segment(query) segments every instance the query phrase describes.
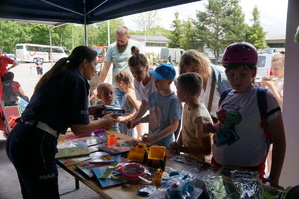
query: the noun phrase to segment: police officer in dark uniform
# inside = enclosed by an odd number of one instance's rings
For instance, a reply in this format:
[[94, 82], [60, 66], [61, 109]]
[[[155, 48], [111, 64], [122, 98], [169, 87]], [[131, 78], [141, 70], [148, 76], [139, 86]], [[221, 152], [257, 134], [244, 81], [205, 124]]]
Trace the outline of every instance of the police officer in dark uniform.
[[22, 192], [23, 198], [38, 199], [55, 199], [59, 198], [58, 182], [58, 173], [55, 159], [57, 140], [59, 134], [65, 134], [69, 127], [75, 135], [88, 133], [100, 128], [104, 128], [109, 129], [119, 121], [110, 114], [105, 116], [98, 120], [90, 121], [88, 113], [88, 101], [89, 85], [87, 80], [90, 80], [95, 72], [97, 63], [97, 52], [85, 46], [79, 46], [74, 49], [69, 57], [60, 59], [40, 80], [37, 84], [33, 95], [20, 120], [9, 135], [7, 141], [6, 147], [8, 156], [17, 170]]

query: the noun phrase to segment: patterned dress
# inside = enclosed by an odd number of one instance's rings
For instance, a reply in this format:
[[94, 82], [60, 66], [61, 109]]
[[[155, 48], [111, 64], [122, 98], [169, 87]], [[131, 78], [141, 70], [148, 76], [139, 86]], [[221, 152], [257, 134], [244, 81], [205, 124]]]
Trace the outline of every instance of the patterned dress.
[[[121, 108], [125, 110], [126, 111], [124, 115], [128, 115], [133, 113], [135, 110], [134, 106], [132, 105], [128, 99], [128, 94], [124, 95], [122, 99], [122, 103]], [[136, 137], [137, 135], [135, 128], [131, 129], [128, 129], [126, 126], [127, 121], [123, 121], [125, 122], [119, 122], [119, 132], [126, 135], [133, 137]]]

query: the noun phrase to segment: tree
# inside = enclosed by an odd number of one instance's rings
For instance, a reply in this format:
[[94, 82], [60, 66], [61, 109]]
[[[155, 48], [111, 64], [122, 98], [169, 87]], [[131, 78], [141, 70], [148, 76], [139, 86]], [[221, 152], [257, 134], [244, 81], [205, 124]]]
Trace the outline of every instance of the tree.
[[173, 28], [173, 31], [171, 31], [171, 35], [168, 37], [170, 40], [169, 44], [168, 42], [168, 47], [171, 48], [182, 48], [182, 41], [183, 37], [182, 24], [181, 20], [179, 20], [179, 13], [177, 12], [175, 12], [175, 20], [173, 20], [171, 28]]
[[263, 29], [263, 28], [260, 24], [260, 14], [258, 8], [255, 6], [252, 12], [253, 18], [251, 21], [253, 21], [253, 25], [250, 27], [249, 25], [246, 29], [246, 41], [247, 41], [252, 44], [258, 49], [262, 49], [266, 48], [265, 43], [266, 43], [265, 40], [266, 33]]
[[[104, 21], [104, 22], [97, 23], [96, 25], [98, 32], [98, 36], [95, 42], [93, 43], [96, 45], [105, 46], [109, 45], [108, 42], [108, 21]], [[112, 43], [116, 41], [116, 31], [119, 26], [123, 25], [123, 23], [124, 23], [122, 18], [119, 18], [115, 19], [109, 20], [110, 38], [110, 43]]]
[[182, 31], [185, 33], [182, 33], [186, 36], [182, 37], [182, 48], [185, 49], [195, 49], [201, 51], [203, 51], [203, 46], [198, 42], [195, 30], [195, 26], [194, 26], [191, 18], [189, 18], [188, 21], [183, 21], [182, 24]]
[[[31, 39], [29, 43], [40, 44], [48, 45], [50, 44], [49, 27], [50, 26], [44, 25], [33, 25], [33, 27], [31, 29]], [[59, 41], [59, 39], [58, 35], [54, 35], [56, 34], [52, 35], [53, 41], [55, 41]], [[55, 43], [53, 42], [53, 46]]]
[[24, 40], [25, 42], [30, 41], [31, 37], [30, 32], [31, 30], [30, 25], [25, 23], [11, 22], [4, 20], [0, 20], [0, 46], [2, 46], [4, 50], [5, 53], [15, 53], [15, 44], [18, 43], [22, 42]]
[[133, 20], [137, 25], [138, 29], [143, 30], [146, 32], [150, 29], [158, 26], [161, 20], [159, 17], [159, 14], [157, 10], [153, 10], [155, 11], [150, 11], [135, 15], [138, 16]]
[[[170, 33], [170, 31], [162, 27], [158, 26], [150, 28], [146, 32], [147, 36], [162, 36], [169, 37]], [[130, 34], [133, 35], [143, 35], [144, 33], [144, 31], [140, 30], [136, 30], [138, 31], [130, 31]]]
[[205, 7], [205, 11], [197, 11], [197, 18], [194, 23], [195, 25], [195, 29], [198, 41], [203, 45], [212, 51], [215, 57], [215, 60], [217, 60], [226, 47], [230, 44], [239, 41], [245, 41], [245, 29], [246, 25], [244, 22], [244, 15], [241, 8], [239, 4], [239, 0], [208, 0], [208, 4]]

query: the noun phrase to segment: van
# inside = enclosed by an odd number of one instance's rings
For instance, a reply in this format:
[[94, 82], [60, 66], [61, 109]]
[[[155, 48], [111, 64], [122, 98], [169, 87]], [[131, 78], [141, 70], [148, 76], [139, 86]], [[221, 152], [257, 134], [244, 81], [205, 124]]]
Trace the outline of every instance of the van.
[[272, 57], [277, 53], [272, 53], [270, 54], [258, 54], [257, 72], [255, 82], [260, 84], [262, 77], [268, 77], [273, 75], [272, 72], [271, 67], [271, 63]]
[[162, 48], [161, 50], [160, 57], [160, 61], [158, 62], [162, 63], [166, 63], [170, 62], [170, 64], [175, 65], [179, 64], [181, 56], [182, 56], [185, 51], [183, 49], [173, 48]]
[[281, 51], [285, 51], [285, 48], [268, 48], [264, 49], [260, 52], [263, 54], [268, 53], [268, 54], [279, 53]]

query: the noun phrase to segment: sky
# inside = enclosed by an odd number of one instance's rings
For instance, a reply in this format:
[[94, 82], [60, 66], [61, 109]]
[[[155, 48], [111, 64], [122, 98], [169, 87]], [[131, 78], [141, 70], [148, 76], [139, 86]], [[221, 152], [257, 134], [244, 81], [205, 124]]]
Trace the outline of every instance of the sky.
[[[260, 12], [260, 17], [261, 25], [267, 33], [267, 37], [273, 38], [278, 37], [280, 38], [285, 37], [286, 25], [287, 12], [287, 8], [288, 0], [240, 0], [240, 4], [245, 15], [245, 21], [247, 24], [251, 24], [250, 18], [252, 18], [252, 12], [254, 7], [256, 6]], [[169, 29], [173, 20], [175, 19], [174, 14], [175, 12], [179, 12], [179, 20], [186, 20], [190, 18], [196, 19], [196, 11], [205, 11], [204, 6], [209, 1], [205, 0], [195, 2], [167, 8], [158, 10], [159, 18], [163, 18], [162, 22], [164, 28]], [[136, 15], [132, 15], [124, 17], [124, 22], [127, 27], [132, 30], [137, 30], [137, 25], [132, 19], [137, 16]]]

